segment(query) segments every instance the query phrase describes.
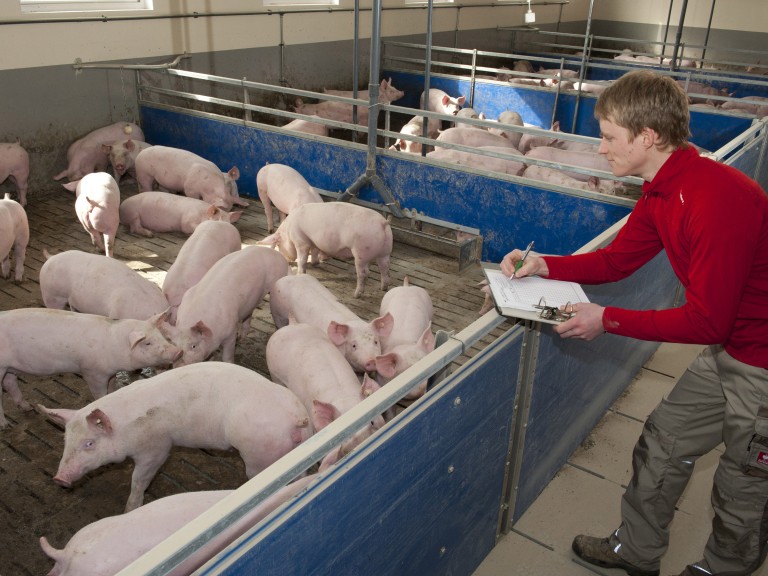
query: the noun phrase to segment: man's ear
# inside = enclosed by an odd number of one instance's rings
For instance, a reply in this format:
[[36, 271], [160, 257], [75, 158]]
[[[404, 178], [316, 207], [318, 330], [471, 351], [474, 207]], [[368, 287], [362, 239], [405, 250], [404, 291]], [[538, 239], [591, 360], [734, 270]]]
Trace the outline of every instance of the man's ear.
[[640, 136], [641, 136], [643, 145], [647, 148], [650, 148], [657, 144], [659, 139], [657, 134], [652, 128], [646, 127], [642, 129]]

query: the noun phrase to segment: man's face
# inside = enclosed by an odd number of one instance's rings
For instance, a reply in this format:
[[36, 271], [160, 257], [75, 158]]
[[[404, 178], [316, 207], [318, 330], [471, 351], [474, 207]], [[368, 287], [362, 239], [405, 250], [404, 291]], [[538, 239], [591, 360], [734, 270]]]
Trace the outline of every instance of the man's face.
[[601, 132], [601, 141], [598, 152], [605, 155], [612, 168], [612, 173], [616, 176], [642, 176], [643, 169], [647, 160], [647, 149], [641, 145], [642, 134], [630, 139], [629, 131], [608, 119], [601, 119], [599, 123]]

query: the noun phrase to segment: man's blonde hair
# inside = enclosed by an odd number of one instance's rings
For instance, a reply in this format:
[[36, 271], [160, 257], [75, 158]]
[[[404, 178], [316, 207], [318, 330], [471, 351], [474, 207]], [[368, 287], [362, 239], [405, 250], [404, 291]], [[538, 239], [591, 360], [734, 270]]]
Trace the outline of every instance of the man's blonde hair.
[[594, 114], [598, 120], [608, 120], [628, 130], [631, 138], [638, 136], [646, 126], [659, 134], [659, 146], [677, 148], [684, 144], [690, 135], [689, 127], [690, 119], [687, 95], [674, 79], [648, 70], [637, 70], [625, 74], [601, 94], [596, 104]]

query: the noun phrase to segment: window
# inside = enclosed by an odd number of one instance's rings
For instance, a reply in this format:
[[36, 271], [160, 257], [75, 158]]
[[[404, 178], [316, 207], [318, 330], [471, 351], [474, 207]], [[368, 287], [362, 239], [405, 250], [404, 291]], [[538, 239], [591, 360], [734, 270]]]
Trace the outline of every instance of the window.
[[98, 0], [20, 0], [21, 9], [22, 13], [63, 12], [94, 12], [117, 11], [150, 10], [153, 8], [153, 0], [112, 0], [108, 1]]

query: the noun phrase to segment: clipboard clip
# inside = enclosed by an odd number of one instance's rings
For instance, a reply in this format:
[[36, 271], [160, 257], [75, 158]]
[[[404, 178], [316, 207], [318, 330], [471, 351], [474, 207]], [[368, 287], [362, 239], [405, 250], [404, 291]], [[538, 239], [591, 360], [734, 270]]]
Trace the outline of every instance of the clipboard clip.
[[567, 302], [562, 308], [562, 309], [556, 306], [547, 306], [545, 298], [541, 297], [538, 303], [533, 305], [533, 307], [540, 310], [539, 317], [546, 320], [553, 320], [558, 322], [562, 322], [568, 320], [573, 317], [574, 313], [572, 302]]

